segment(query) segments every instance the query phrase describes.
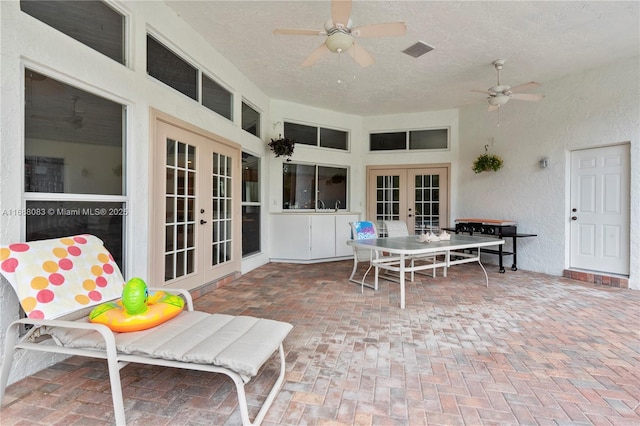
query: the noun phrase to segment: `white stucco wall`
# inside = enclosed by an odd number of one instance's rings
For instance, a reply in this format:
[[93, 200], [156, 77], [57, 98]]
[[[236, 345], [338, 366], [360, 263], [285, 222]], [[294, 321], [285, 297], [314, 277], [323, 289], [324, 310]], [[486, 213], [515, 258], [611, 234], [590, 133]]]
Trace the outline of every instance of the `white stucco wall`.
[[[569, 157], [572, 150], [630, 142], [631, 149], [631, 260], [630, 287], [640, 290], [640, 162], [639, 123], [640, 111], [639, 58], [632, 59], [554, 81], [544, 82], [538, 92], [547, 95], [541, 102], [510, 101], [502, 110], [500, 117], [501, 126], [497, 127], [497, 112], [487, 113], [485, 103], [466, 106], [460, 110], [460, 145], [457, 213], [461, 217], [482, 217], [517, 220], [519, 232], [539, 234], [537, 238], [521, 239], [518, 245], [518, 266], [522, 269], [559, 275], [568, 267], [569, 187]], [[475, 174], [471, 169], [474, 159], [484, 152], [484, 145], [489, 145], [489, 152], [500, 155], [504, 161], [504, 168], [498, 172]], [[538, 162], [544, 156], [550, 157], [551, 161], [549, 168], [541, 169]]]

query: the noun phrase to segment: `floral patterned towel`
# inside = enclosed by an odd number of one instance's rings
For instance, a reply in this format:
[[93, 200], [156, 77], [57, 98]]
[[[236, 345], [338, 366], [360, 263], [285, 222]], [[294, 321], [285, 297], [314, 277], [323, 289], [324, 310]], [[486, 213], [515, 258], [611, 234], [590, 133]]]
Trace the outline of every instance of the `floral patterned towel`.
[[92, 235], [78, 235], [69, 237], [37, 241], [16, 243], [0, 246], [0, 273], [7, 279], [14, 289], [26, 314], [32, 319], [53, 319], [78, 310], [120, 297], [124, 283], [122, 275], [112, 256], [104, 246], [102, 240]]

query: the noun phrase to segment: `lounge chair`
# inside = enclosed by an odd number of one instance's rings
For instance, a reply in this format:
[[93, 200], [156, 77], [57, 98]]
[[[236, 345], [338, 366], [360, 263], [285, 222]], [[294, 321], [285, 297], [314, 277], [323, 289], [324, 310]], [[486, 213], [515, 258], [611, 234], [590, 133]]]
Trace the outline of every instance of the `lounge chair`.
[[[107, 359], [116, 425], [124, 425], [126, 421], [119, 370], [130, 363], [137, 363], [225, 374], [232, 379], [236, 387], [241, 418], [244, 425], [260, 424], [279, 391], [285, 377], [285, 357], [282, 343], [292, 328], [289, 323], [245, 316], [235, 316], [194, 311], [192, 299], [187, 290], [175, 290], [185, 301], [187, 308], [176, 317], [155, 327], [142, 331], [122, 333], [113, 332], [105, 325], [88, 322], [88, 314], [95, 305], [121, 297], [124, 280], [118, 267], [100, 239], [89, 234], [70, 237], [0, 246], [0, 271], [13, 287], [28, 317], [12, 322], [7, 330], [0, 379], [0, 403], [4, 396], [15, 350], [31, 350]], [[280, 358], [280, 374], [254, 419], [250, 422], [244, 386], [256, 375], [263, 365], [277, 350]], [[18, 336], [24, 326], [31, 327], [24, 335]]]

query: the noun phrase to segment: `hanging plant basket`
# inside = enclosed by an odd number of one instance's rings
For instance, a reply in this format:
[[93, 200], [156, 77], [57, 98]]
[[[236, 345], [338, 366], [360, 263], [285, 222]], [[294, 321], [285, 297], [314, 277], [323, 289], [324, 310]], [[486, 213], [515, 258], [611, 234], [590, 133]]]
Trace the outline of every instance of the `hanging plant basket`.
[[503, 162], [502, 158], [496, 155], [486, 153], [481, 155], [474, 161], [472, 169], [477, 174], [486, 171], [492, 171], [496, 172], [503, 167]]
[[275, 155], [276, 158], [282, 156], [287, 157], [286, 161], [289, 162], [291, 161], [291, 157], [294, 152], [295, 140], [286, 138], [280, 137], [276, 139], [272, 139], [268, 144], [271, 150]]

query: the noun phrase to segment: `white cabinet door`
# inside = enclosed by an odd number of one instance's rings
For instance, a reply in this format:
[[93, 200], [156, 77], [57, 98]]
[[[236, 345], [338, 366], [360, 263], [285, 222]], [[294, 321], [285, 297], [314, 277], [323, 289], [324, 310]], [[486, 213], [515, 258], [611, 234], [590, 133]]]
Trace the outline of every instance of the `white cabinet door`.
[[311, 215], [311, 259], [317, 259], [330, 258], [335, 257], [335, 222], [334, 215]]
[[276, 259], [307, 260], [311, 259], [311, 224], [309, 215], [292, 215], [275, 215], [271, 216], [271, 230], [270, 239], [271, 253], [270, 257]]
[[349, 256], [353, 254], [353, 250], [352, 247], [346, 244], [347, 240], [351, 239], [351, 228], [349, 224], [351, 222], [359, 220], [359, 215], [335, 215], [335, 256], [338, 257]]

